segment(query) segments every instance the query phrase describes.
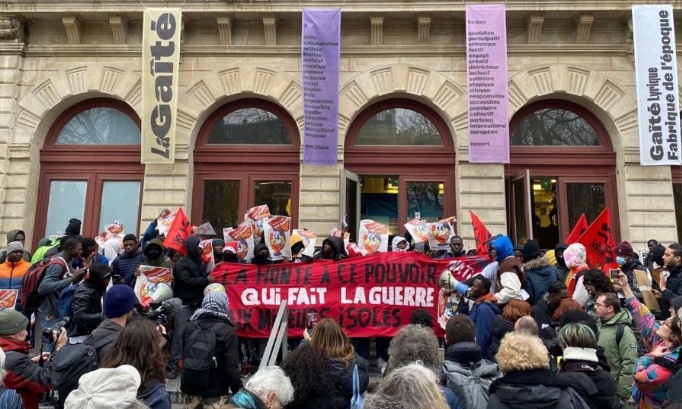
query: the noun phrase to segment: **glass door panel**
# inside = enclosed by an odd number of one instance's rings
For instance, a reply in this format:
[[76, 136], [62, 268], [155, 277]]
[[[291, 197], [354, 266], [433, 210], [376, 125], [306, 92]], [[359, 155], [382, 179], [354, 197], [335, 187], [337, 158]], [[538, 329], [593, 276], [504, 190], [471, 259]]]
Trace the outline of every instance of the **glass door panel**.
[[360, 219], [370, 219], [389, 226], [389, 233], [393, 235], [399, 234], [400, 229], [399, 222], [399, 181], [397, 176], [361, 176], [361, 204]]
[[511, 177], [510, 182], [510, 207], [511, 215], [510, 224], [511, 238], [514, 244], [519, 244], [533, 238], [532, 223], [533, 218], [532, 213], [531, 183], [529, 169]]
[[238, 223], [241, 219], [243, 215], [239, 215], [240, 187], [240, 181], [236, 180], [205, 180], [204, 183], [202, 220], [201, 223], [210, 222], [220, 237], [222, 234], [222, 229], [226, 227], [230, 227]]
[[139, 219], [140, 189], [141, 185], [141, 181], [104, 181], [102, 185], [102, 192], [99, 221], [99, 231], [104, 231], [104, 226], [118, 221], [123, 224], [125, 233], [137, 234], [138, 230]]
[[436, 181], [432, 182], [406, 182], [407, 220], [412, 220], [418, 213], [422, 221], [431, 222], [435, 222], [447, 216], [444, 213], [444, 183], [441, 181]]
[[254, 206], [265, 204], [268, 205], [271, 215], [291, 216], [291, 201], [292, 183], [287, 181], [255, 181], [255, 201]]
[[58, 180], [52, 180], [50, 183], [50, 190], [45, 233], [46, 238], [59, 232], [63, 233], [71, 218], [77, 218], [84, 221], [87, 187], [88, 181]]
[[574, 226], [580, 217], [584, 212], [589, 224], [606, 208], [605, 183], [587, 183], [566, 183], [566, 206], [568, 213], [568, 220], [569, 226]]
[[357, 241], [360, 216], [360, 199], [361, 195], [360, 180], [356, 174], [344, 169], [341, 173], [341, 195], [342, 193], [341, 203], [342, 207], [341, 212], [341, 221], [340, 225], [343, 225], [343, 220], [347, 223], [351, 241]]

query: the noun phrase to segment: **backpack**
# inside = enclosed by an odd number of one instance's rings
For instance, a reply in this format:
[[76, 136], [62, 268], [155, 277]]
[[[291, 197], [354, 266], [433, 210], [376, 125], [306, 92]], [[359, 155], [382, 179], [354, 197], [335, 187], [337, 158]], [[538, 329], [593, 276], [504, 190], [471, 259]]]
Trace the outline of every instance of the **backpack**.
[[[637, 331], [633, 330], [633, 334], [635, 335], [637, 348], [638, 356], [641, 356], [645, 355], [649, 352], [646, 348], [641, 338], [641, 333], [638, 329]], [[619, 347], [623, 336], [625, 327], [629, 325], [623, 323], [619, 323], [617, 327], [616, 338], [616, 343]]]
[[68, 267], [66, 261], [60, 257], [56, 256], [47, 260], [42, 260], [32, 266], [22, 280], [21, 293], [21, 306], [24, 312], [29, 313], [36, 312], [45, 297], [38, 293], [38, 289], [45, 276], [48, 266], [56, 264], [63, 264], [63, 271], [59, 278], [62, 279], [68, 270]]
[[64, 403], [69, 394], [74, 390], [78, 388], [78, 382], [82, 375], [98, 369], [98, 364], [97, 351], [93, 346], [85, 344], [75, 344], [71, 345], [66, 345], [56, 352], [52, 358], [52, 381], [53, 389], [58, 392], [59, 400], [56, 404], [57, 409], [63, 408]]
[[4, 387], [0, 386], [0, 403], [0, 408], [5, 409], [23, 409], [24, 407], [22, 399], [19, 394], [15, 390], [11, 389], [5, 389]]
[[216, 336], [213, 329], [203, 329], [195, 322], [191, 322], [187, 325], [193, 326], [190, 334], [184, 342], [183, 369], [181, 380], [181, 389], [194, 392], [208, 390], [211, 379], [211, 372], [217, 368], [217, 361], [215, 356], [216, 344]]
[[75, 292], [79, 285], [77, 284], [70, 284], [68, 287], [61, 291], [60, 296], [58, 302], [58, 318], [71, 317], [72, 311], [72, 305], [75, 294]]

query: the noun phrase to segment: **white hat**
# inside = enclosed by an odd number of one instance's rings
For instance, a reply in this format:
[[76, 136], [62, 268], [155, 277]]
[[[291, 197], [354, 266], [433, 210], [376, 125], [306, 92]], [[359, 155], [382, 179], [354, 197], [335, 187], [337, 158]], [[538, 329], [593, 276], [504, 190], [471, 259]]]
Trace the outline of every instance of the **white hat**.
[[132, 407], [137, 400], [137, 392], [141, 382], [141, 378], [139, 373], [133, 366], [127, 365], [123, 365], [117, 368], [102, 368], [86, 374], [81, 377], [79, 381], [79, 387], [69, 394], [65, 402], [65, 409], [124, 409]]

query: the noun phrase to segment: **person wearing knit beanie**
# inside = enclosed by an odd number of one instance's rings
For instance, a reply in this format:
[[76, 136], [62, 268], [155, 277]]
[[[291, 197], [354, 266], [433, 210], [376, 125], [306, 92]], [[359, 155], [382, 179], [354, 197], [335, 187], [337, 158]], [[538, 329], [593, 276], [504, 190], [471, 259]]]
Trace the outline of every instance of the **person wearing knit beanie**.
[[115, 318], [124, 316], [133, 311], [139, 302], [132, 288], [124, 284], [115, 284], [106, 293], [104, 297], [103, 310], [104, 315], [108, 318]]
[[[33, 358], [28, 357], [31, 346], [26, 340], [28, 333], [27, 328], [29, 321], [23, 314], [13, 309], [6, 309], [0, 310], [0, 347], [6, 354], [5, 368], [7, 374], [3, 382], [4, 388], [16, 390], [22, 398], [26, 409], [38, 409], [40, 395], [48, 391], [51, 385], [52, 372], [51, 368], [39, 365], [40, 355]], [[55, 350], [61, 349], [67, 341], [65, 330], [57, 339]]]
[[81, 229], [81, 224], [82, 224], [80, 220], [76, 218], [72, 218], [71, 220], [70, 218], [68, 225], [65, 230], [65, 235], [70, 236], [76, 236], [80, 235]]
[[635, 256], [635, 252], [632, 246], [629, 242], [625, 241], [620, 243], [616, 246], [616, 261], [621, 270], [628, 278], [628, 282], [636, 296], [641, 298], [641, 295], [637, 281], [635, 280], [634, 271], [639, 270], [646, 271], [645, 267], [642, 264]]
[[65, 402], [65, 409], [136, 409], [146, 407], [135, 398], [142, 379], [137, 369], [130, 365], [122, 365], [116, 368], [102, 368], [86, 374], [80, 378], [78, 388], [69, 394]]

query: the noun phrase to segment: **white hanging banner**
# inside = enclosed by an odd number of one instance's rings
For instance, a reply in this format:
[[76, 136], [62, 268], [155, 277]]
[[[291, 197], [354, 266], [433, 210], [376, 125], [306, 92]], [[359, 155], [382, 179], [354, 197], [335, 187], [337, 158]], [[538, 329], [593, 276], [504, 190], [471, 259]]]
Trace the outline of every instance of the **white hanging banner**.
[[182, 21], [180, 9], [158, 8], [144, 8], [142, 60], [142, 122], [141, 126], [142, 142], [141, 162], [147, 164], [174, 164], [174, 152], [177, 116], [177, 102], [179, 95], [178, 87], [179, 79], [180, 37]]
[[680, 126], [678, 92], [678, 83], [673, 12], [672, 5], [644, 5], [632, 7], [635, 62], [641, 165], [682, 165], [680, 154]]

